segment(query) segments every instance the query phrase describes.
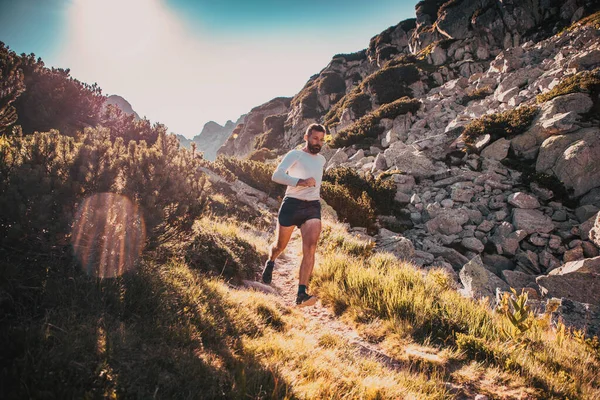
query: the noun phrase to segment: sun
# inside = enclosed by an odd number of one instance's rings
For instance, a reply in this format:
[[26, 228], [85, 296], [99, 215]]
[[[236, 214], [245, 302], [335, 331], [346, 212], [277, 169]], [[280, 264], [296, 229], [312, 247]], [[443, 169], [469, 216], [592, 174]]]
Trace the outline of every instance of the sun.
[[75, 39], [82, 45], [78, 47], [102, 56], [122, 62], [127, 60], [145, 56], [151, 53], [156, 42], [164, 38], [164, 30], [168, 29], [169, 23], [168, 16], [164, 11], [161, 2], [157, 0], [74, 0], [70, 10], [71, 14], [70, 21]]

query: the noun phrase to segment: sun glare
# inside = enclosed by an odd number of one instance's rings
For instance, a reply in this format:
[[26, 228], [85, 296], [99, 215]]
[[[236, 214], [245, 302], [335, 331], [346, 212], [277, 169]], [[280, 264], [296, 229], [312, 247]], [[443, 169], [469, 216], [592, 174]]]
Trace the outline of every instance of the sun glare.
[[101, 278], [114, 278], [134, 269], [143, 248], [145, 240], [145, 224], [137, 205], [133, 204], [127, 197], [111, 193], [98, 193], [85, 199], [79, 208], [72, 228], [71, 241], [75, 256], [85, 272], [89, 275]]

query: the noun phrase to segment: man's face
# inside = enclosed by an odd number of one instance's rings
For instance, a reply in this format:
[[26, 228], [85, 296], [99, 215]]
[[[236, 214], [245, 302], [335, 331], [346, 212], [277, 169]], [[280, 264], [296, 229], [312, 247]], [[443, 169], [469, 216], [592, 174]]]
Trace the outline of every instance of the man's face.
[[305, 139], [307, 142], [307, 147], [311, 154], [318, 154], [323, 146], [325, 133], [312, 130], [310, 135], [305, 135]]

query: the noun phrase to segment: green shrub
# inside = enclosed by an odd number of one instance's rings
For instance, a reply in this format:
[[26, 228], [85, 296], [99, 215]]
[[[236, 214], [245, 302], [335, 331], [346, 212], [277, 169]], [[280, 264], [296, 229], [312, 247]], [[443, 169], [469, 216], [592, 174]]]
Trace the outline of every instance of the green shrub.
[[409, 65], [418, 63], [419, 60], [417, 58], [414, 54], [401, 54], [401, 55], [393, 59], [388, 61], [384, 66], [384, 68], [387, 67], [392, 67], [402, 65]]
[[205, 204], [204, 191], [205, 176], [197, 170], [201, 163], [189, 151], [180, 149], [178, 139], [162, 130], [156, 143], [150, 147], [144, 142], [131, 141], [126, 147], [121, 137], [112, 142], [109, 130], [104, 128], [88, 128], [77, 138], [69, 138], [54, 131], [10, 138], [0, 148], [0, 227], [4, 243], [19, 249], [34, 249], [44, 251], [67, 241], [78, 205], [91, 195], [108, 192], [125, 196], [140, 208], [145, 221], [147, 236], [151, 245], [166, 241], [168, 237], [189, 231], [195, 217], [200, 215]]
[[403, 97], [394, 101], [394, 102], [383, 105], [373, 112], [373, 114], [376, 118], [381, 119], [385, 118], [392, 119], [396, 118], [397, 116], [402, 115], [409, 113], [416, 113], [421, 105], [421, 101], [407, 97]]
[[398, 49], [396, 47], [392, 46], [388, 46], [383, 48], [379, 51], [379, 59], [381, 60], [385, 60], [389, 59], [394, 55], [399, 53]]
[[342, 54], [337, 54], [333, 56], [333, 59], [337, 59], [340, 58], [344, 59], [344, 61], [348, 62], [357, 61], [361, 61], [366, 60], [367, 56], [366, 55], [366, 50], [362, 50], [354, 53]]
[[460, 104], [465, 106], [470, 102], [474, 100], [478, 100], [483, 99], [492, 94], [493, 90], [488, 86], [486, 86], [475, 90], [470, 93], [468, 93], [460, 99]]
[[192, 240], [185, 244], [184, 249], [185, 259], [190, 267], [200, 270], [210, 276], [221, 276], [226, 279], [239, 283], [243, 279], [253, 279], [256, 266], [260, 265], [262, 256], [253, 245], [236, 235], [225, 235], [218, 232], [214, 232], [208, 224], [205, 224], [196, 234]]
[[317, 77], [312, 77], [301, 91], [294, 98], [291, 103], [291, 107], [301, 107], [302, 111], [302, 117], [307, 119], [314, 118], [319, 118], [321, 114], [318, 103], [317, 88], [319, 83], [318, 74]]
[[467, 145], [473, 145], [477, 138], [485, 134], [490, 134], [492, 142], [502, 137], [511, 138], [525, 132], [531, 124], [539, 111], [537, 107], [523, 106], [518, 108], [500, 113], [486, 115], [469, 123], [465, 128], [463, 132], [463, 136]]
[[599, 11], [587, 16], [576, 22], [570, 27], [567, 29], [572, 30], [573, 30], [579, 27], [589, 26], [594, 28], [596, 29], [600, 29], [600, 11]]
[[581, 72], [567, 78], [562, 81], [547, 93], [541, 94], [536, 97], [536, 100], [538, 104], [551, 100], [556, 97], [577, 92], [588, 93], [592, 94], [592, 97], [596, 97], [600, 92], [600, 71], [595, 70], [591, 72], [587, 71]]
[[410, 112], [414, 113], [420, 108], [420, 101], [404, 97], [393, 102], [382, 106], [378, 109], [362, 117], [351, 125], [343, 129], [335, 135], [331, 143], [332, 148], [352, 145], [363, 141], [367, 138], [376, 138], [383, 132], [383, 128], [378, 124], [382, 118], [388, 118], [392, 119], [398, 116]]
[[249, 160], [254, 161], [261, 162], [265, 163], [264, 162], [269, 159], [273, 159], [277, 158], [277, 152], [267, 148], [263, 147], [252, 152], [248, 157]]
[[257, 161], [247, 160], [241, 160], [234, 157], [227, 157], [220, 154], [214, 164], [221, 164], [243, 182], [255, 188], [266, 192], [269, 196], [274, 197], [283, 196], [285, 191], [285, 186], [273, 182], [271, 178], [276, 166]]
[[386, 67], [374, 73], [365, 79], [362, 84], [370, 92], [374, 93], [376, 99], [379, 104], [389, 103], [402, 97], [407, 96], [412, 96], [412, 90], [407, 86], [419, 80], [419, 70], [413, 65], [399, 65], [392, 67]]
[[330, 72], [322, 74], [322, 78], [319, 82], [318, 87], [321, 92], [325, 94], [340, 93], [345, 93], [346, 85], [344, 79], [337, 73]]
[[369, 229], [373, 228], [375, 221], [375, 213], [373, 208], [372, 201], [368, 195], [364, 192], [357, 198], [350, 192], [346, 186], [334, 184], [324, 181], [321, 187], [321, 196], [329, 205], [335, 209], [340, 220], [349, 223], [353, 226], [367, 227]]
[[366, 138], [376, 138], [384, 131], [383, 127], [379, 126], [379, 120], [371, 114], [369, 114], [362, 117], [350, 126], [343, 129], [334, 136], [331, 142], [331, 146], [334, 148], [348, 146], [361, 142]]
[[0, 41], [0, 134], [11, 131], [8, 128], [16, 122], [18, 117], [16, 108], [12, 104], [21, 94], [25, 89], [24, 81], [22, 72], [20, 68], [20, 58]]
[[341, 115], [345, 109], [350, 108], [357, 119], [363, 116], [372, 108], [370, 96], [362, 91], [360, 87], [356, 87], [333, 106], [324, 118], [326, 126], [330, 126], [340, 121]]
[[339, 167], [328, 170], [324, 175], [323, 180], [327, 182], [345, 187], [355, 198], [361, 197], [362, 193], [366, 193], [372, 200], [375, 211], [380, 214], [392, 214], [398, 205], [394, 199], [396, 192], [394, 181], [375, 178], [369, 173], [364, 177], [350, 167]]

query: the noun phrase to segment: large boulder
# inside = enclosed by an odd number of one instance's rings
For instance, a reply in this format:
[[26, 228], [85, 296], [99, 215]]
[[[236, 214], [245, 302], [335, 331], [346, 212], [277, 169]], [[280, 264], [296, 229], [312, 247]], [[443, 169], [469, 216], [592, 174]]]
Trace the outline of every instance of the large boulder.
[[379, 251], [384, 251], [393, 253], [399, 259], [407, 260], [413, 257], [415, 251], [414, 246], [410, 240], [389, 230], [382, 228], [379, 233], [379, 237], [377, 249]]
[[512, 220], [513, 224], [517, 230], [523, 230], [527, 232], [527, 234], [538, 233], [549, 233], [555, 228], [551, 218], [539, 210], [515, 208], [512, 212]]
[[512, 289], [513, 288], [518, 291], [526, 287], [531, 287], [536, 285], [535, 277], [529, 274], [518, 271], [505, 270], [501, 272], [504, 279]]
[[583, 273], [591, 273], [600, 275], [600, 257], [594, 257], [565, 263], [564, 265], [550, 272], [549, 275], [563, 275], [576, 272]]
[[542, 294], [548, 297], [567, 298], [581, 303], [600, 304], [600, 274], [587, 271], [597, 271], [597, 261], [594, 261], [586, 263], [582, 260], [571, 263], [567, 263], [566, 269], [560, 271], [560, 268], [551, 272], [549, 275], [540, 276], [536, 278], [536, 282], [540, 286]]
[[582, 138], [570, 144], [570, 145], [558, 159], [552, 170], [559, 180], [563, 182], [566, 187], [574, 189], [574, 196], [580, 196], [592, 189], [600, 186], [600, 163], [596, 162], [600, 159], [600, 128], [591, 128], [585, 132]]
[[552, 312], [552, 321], [556, 324], [560, 321], [566, 325], [584, 331], [589, 338], [600, 334], [600, 306], [596, 304], [588, 304], [579, 302], [566, 298], [548, 300], [547, 310], [554, 302], [555, 311]]
[[408, 174], [418, 178], [425, 178], [433, 176], [437, 170], [430, 159], [422, 152], [417, 150], [411, 146], [408, 146], [402, 142], [398, 141], [391, 144], [389, 148], [385, 150], [384, 155], [386, 162], [388, 166], [395, 166], [400, 170]]
[[454, 249], [443, 246], [438, 245], [433, 243], [426, 239], [423, 246], [426, 251], [432, 254], [436, 257], [441, 257], [449, 263], [450, 263], [455, 270], [458, 270], [464, 266], [469, 260], [463, 255]]
[[429, 233], [440, 233], [446, 235], [450, 235], [458, 233], [462, 231], [462, 225], [466, 224], [469, 220], [469, 215], [467, 211], [463, 209], [431, 209], [427, 212], [433, 218], [426, 222], [426, 228]]
[[524, 133], [516, 137], [511, 140], [511, 145], [516, 154], [529, 157], [545, 140], [554, 135], [559, 135], [569, 133], [577, 129], [575, 125], [580, 115], [588, 112], [592, 108], [593, 103], [589, 95], [582, 93], [573, 93], [565, 95], [559, 96], [543, 104], [540, 112], [533, 122], [531, 127]]
[[473, 259], [463, 266], [459, 273], [459, 276], [464, 288], [461, 292], [469, 297], [476, 298], [488, 297], [490, 299], [494, 299], [496, 294], [496, 289], [499, 288], [503, 291], [509, 291], [509, 286], [501, 279], [486, 269], [480, 257], [476, 255]]
[[507, 157], [510, 146], [510, 141], [504, 138], [500, 138], [487, 147], [481, 152], [481, 156], [487, 158], [499, 161], [503, 160]]
[[508, 198], [508, 203], [518, 208], [525, 209], [534, 209], [540, 207], [540, 204], [536, 197], [526, 193], [520, 192], [511, 194]]
[[589, 238], [596, 246], [600, 247], [600, 213], [598, 213], [593, 224], [593, 225], [589, 231]]

